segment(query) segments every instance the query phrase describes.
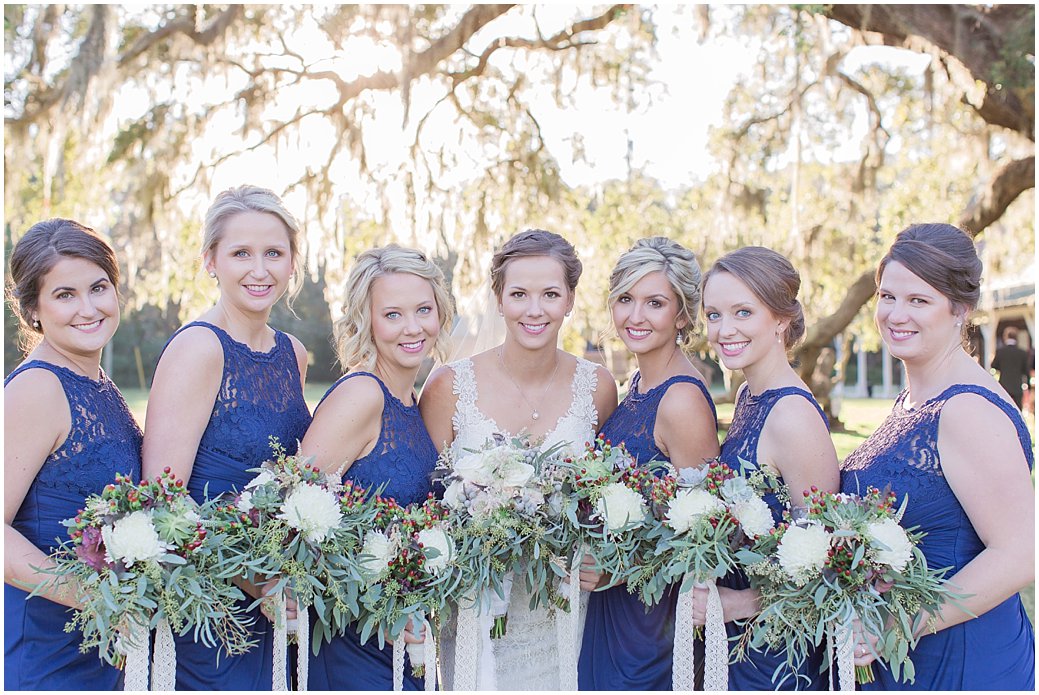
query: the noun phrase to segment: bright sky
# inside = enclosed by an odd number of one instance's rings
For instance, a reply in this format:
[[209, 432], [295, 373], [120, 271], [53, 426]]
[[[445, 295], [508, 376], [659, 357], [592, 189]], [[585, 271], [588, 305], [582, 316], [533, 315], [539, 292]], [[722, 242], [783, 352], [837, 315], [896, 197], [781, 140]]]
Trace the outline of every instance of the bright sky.
[[[595, 89], [580, 81], [573, 86], [577, 107], [558, 108], [548, 88], [535, 98], [534, 108], [547, 144], [559, 163], [564, 180], [573, 186], [626, 177], [628, 140], [633, 141], [632, 165], [659, 179], [666, 188], [685, 187], [709, 175], [717, 165], [707, 153], [708, 128], [720, 122], [724, 99], [737, 79], [753, 67], [756, 54], [733, 37], [700, 42], [690, 7], [666, 6], [655, 9], [659, 59], [649, 77], [661, 85], [653, 90], [652, 103], [641, 103], [630, 112], [604, 88]], [[291, 141], [275, 148], [266, 147], [229, 159], [212, 174], [211, 192], [248, 181], [280, 191], [307, 171], [315, 171], [324, 161], [333, 136], [332, 127], [320, 118], [310, 118]], [[359, 122], [368, 159], [386, 192], [401, 188], [397, 173], [407, 168], [412, 156], [407, 146], [414, 138], [417, 120], [443, 95], [443, 88], [421, 80], [412, 86], [410, 122], [402, 128], [403, 108], [398, 94], [374, 92], [360, 97], [370, 101], [379, 117]], [[401, 59], [395, 46], [379, 45], [367, 38], [353, 39], [345, 51], [336, 51], [312, 21], [295, 28], [297, 45], [315, 69], [333, 69], [348, 80], [380, 70], [399, 70]], [[265, 106], [264, 118], [289, 118], [301, 104], [329, 104], [336, 97], [330, 82], [309, 80], [303, 87], [280, 91], [276, 103]], [[858, 47], [848, 54], [842, 68], [851, 72], [870, 61], [901, 64], [910, 74], [918, 74], [928, 65], [928, 56], [892, 48]], [[211, 161], [236, 147], [243, 115], [225, 110], [210, 128], [221, 137], [199, 139], [194, 152], [197, 161]], [[379, 200], [365, 200], [372, 175], [362, 175], [352, 157], [342, 157], [330, 173], [338, 189], [349, 194], [351, 203], [377, 209]], [[242, 76], [230, 80], [212, 79], [189, 92], [191, 112], [245, 86]], [[456, 138], [458, 129], [450, 108], [440, 107], [428, 121], [424, 134], [431, 139]], [[551, 33], [572, 15], [573, 6], [538, 6], [537, 19], [545, 33]], [[483, 163], [477, 158], [440, 174], [437, 182], [446, 188], [481, 174]], [[529, 12], [511, 12], [483, 30], [533, 32], [534, 25]], [[152, 106], [147, 94], [130, 94], [120, 101], [124, 110], [137, 116]], [[828, 153], [836, 159], [855, 159], [861, 155], [857, 136], [849, 139], [846, 151]], [[285, 198], [292, 210], [304, 207], [303, 191]], [[574, 135], [581, 140], [587, 161], [574, 160]], [[866, 121], [864, 106], [855, 127], [865, 133]], [[407, 220], [390, 220], [396, 230], [409, 227]], [[195, 173], [192, 165], [183, 172], [188, 178]], [[470, 43], [480, 50], [479, 35]]]

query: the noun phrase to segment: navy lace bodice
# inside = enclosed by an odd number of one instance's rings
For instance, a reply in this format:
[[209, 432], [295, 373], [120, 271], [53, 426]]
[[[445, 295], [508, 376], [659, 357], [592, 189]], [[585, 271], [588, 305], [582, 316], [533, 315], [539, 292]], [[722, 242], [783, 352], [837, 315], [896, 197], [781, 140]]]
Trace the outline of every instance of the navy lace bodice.
[[[883, 490], [889, 486], [900, 502], [908, 495], [902, 524], [925, 533], [920, 546], [931, 568], [952, 568], [946, 576], [952, 576], [984, 550], [984, 545], [944, 475], [937, 445], [941, 409], [951, 398], [967, 392], [981, 396], [1003, 411], [1013, 422], [1030, 469], [1034, 464], [1031, 442], [1025, 423], [1016, 409], [991, 390], [973, 384], [956, 384], [910, 411], [903, 406], [907, 391], [898, 396], [892, 411], [879, 428], [844, 461], [841, 472], [841, 492], [862, 493], [870, 486]], [[929, 690], [1034, 690], [1034, 633], [1018, 593], [979, 616], [932, 634], [925, 634], [910, 655], [916, 668], [915, 689]], [[876, 681], [863, 689], [903, 689], [905, 684], [894, 679], [888, 669], [874, 665]]]
[[688, 375], [675, 375], [645, 393], [639, 392], [638, 387], [641, 381], [641, 374], [636, 372], [632, 378], [628, 393], [601, 428], [600, 436], [615, 443], [623, 442], [629, 453], [642, 465], [652, 460], [661, 461], [669, 461], [655, 443], [654, 428], [660, 401], [673, 383], [692, 383], [701, 390], [714, 415], [714, 424], [717, 429], [717, 416], [714, 404], [707, 387], [700, 380]]
[[38, 360], [33, 360], [20, 366], [5, 379], [5, 385], [24, 371], [35, 368], [48, 370], [60, 380], [70, 408], [71, 428], [65, 442], [47, 458], [29, 489], [12, 525], [41, 550], [49, 553], [56, 539], [67, 540], [67, 530], [60, 522], [75, 515], [85, 497], [102, 491], [105, 486], [113, 481], [116, 473], [128, 474], [135, 480], [140, 480], [142, 433], [119, 390], [103, 371], [97, 382], [67, 368]]
[[289, 337], [280, 331], [275, 331], [275, 346], [270, 352], [258, 352], [235, 340], [223, 329], [205, 322], [192, 322], [179, 329], [175, 335], [191, 326], [203, 326], [211, 330], [220, 340], [224, 356], [223, 375], [209, 422], [201, 438], [188, 486], [193, 497], [201, 502], [205, 483], [209, 484], [209, 496], [214, 497], [233, 488], [240, 489], [256, 475], [248, 470], [255, 468], [272, 455], [269, 443], [269, 436], [276, 436], [288, 453], [294, 454], [312, 419], [304, 399], [296, 355]]
[[380, 432], [375, 447], [367, 455], [354, 461], [343, 477], [370, 490], [385, 484], [382, 496], [394, 498], [401, 506], [424, 500], [432, 489], [431, 476], [438, 457], [436, 449], [421, 417], [417, 404], [406, 405], [396, 397], [376, 375], [368, 372], [353, 372], [340, 378], [326, 393], [321, 402], [341, 384], [348, 379], [364, 376], [374, 379], [383, 391], [384, 401]]
[[[760, 437], [766, 420], [774, 407], [782, 398], [794, 395], [805, 398], [815, 407], [827, 428], [828, 421], [824, 413], [812, 394], [798, 387], [785, 387], [767, 390], [758, 395], [751, 395], [749, 387], [744, 386], [740, 392], [734, 412], [733, 419], [724, 441], [721, 446], [720, 460], [739, 472], [743, 467], [743, 462], [749, 463], [751, 471], [758, 468], [757, 454]], [[781, 521], [784, 506], [777, 498], [776, 493], [768, 493], [763, 498], [769, 506], [777, 523]], [[790, 495], [795, 496], [801, 491], [792, 491]]]
[[937, 446], [939, 421], [942, 408], [949, 399], [961, 393], [972, 393], [982, 396], [1001, 409], [1013, 421], [1030, 469], [1034, 464], [1030, 437], [1023, 419], [1016, 409], [992, 391], [976, 385], [956, 384], [912, 410], [902, 407], [907, 391], [899, 395], [891, 413], [872, 435], [847, 457], [841, 470], [841, 488], [843, 492], [860, 493], [870, 486], [883, 490], [889, 484], [900, 502], [908, 494], [909, 500], [902, 522], [905, 527], [920, 526], [928, 531], [920, 545], [931, 567], [953, 567], [953, 574], [985, 548], [942, 472]]

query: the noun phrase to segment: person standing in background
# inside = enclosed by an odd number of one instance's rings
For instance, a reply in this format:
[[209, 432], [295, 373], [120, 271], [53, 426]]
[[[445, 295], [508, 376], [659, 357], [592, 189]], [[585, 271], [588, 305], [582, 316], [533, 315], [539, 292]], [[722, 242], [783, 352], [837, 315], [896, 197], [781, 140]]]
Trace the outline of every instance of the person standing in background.
[[1023, 392], [1029, 370], [1030, 357], [1028, 352], [1019, 347], [1017, 342], [1018, 330], [1015, 326], [1007, 326], [1003, 332], [1003, 345], [997, 349], [990, 368], [999, 372], [998, 382], [1005, 389], [1019, 409], [1022, 409]]

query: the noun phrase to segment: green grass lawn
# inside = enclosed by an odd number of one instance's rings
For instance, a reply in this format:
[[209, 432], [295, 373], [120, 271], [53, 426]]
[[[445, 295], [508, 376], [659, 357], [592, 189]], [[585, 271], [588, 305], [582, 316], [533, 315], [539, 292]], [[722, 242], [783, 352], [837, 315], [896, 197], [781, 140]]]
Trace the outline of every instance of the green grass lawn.
[[[845, 399], [840, 415], [846, 426], [846, 432], [832, 434], [838, 457], [841, 461], [870, 434], [880, 423], [890, 410], [893, 401], [878, 399]], [[126, 398], [131, 410], [143, 427], [148, 393], [139, 389], [123, 389], [123, 393]], [[308, 384], [305, 390], [305, 398], [312, 412], [330, 384]], [[1030, 618], [1034, 622], [1035, 601], [1034, 584], [1020, 593]], [[718, 418], [724, 423], [731, 422], [733, 404], [722, 404], [718, 406]]]

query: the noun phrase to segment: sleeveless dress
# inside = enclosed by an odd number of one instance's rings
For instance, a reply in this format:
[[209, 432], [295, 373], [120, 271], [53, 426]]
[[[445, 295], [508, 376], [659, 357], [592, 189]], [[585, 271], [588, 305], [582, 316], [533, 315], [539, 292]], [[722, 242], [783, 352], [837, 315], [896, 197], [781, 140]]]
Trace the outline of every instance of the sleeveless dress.
[[[517, 575], [512, 587], [508, 612], [507, 634], [501, 639], [490, 640], [489, 635], [483, 635], [478, 690], [560, 690], [562, 681], [557, 644], [556, 615], [545, 608], [529, 609], [530, 598], [523, 578]], [[571, 384], [572, 400], [568, 410], [545, 437], [542, 451], [563, 442], [565, 452], [578, 456], [594, 438], [597, 419], [594, 396], [597, 385], [596, 364], [577, 357], [577, 366]], [[458, 397], [452, 420], [455, 438], [451, 446], [457, 451], [482, 447], [495, 432], [511, 435], [481, 411], [478, 405], [478, 388], [471, 359], [464, 359], [447, 365], [454, 371], [453, 391]], [[442, 669], [446, 688], [454, 683], [455, 650], [454, 639], [457, 610], [443, 632], [441, 641]], [[586, 593], [582, 592], [582, 605], [586, 602]]]
[[[5, 386], [18, 375], [30, 369], [44, 369], [54, 374], [60, 381], [70, 407], [71, 427], [65, 442], [47, 458], [28, 490], [11, 526], [48, 556], [63, 541], [68, 539], [68, 530], [61, 522], [76, 515], [88, 495], [100, 493], [119, 473], [130, 475], [134, 481], [140, 480], [142, 434], [117, 387], [103, 372], [97, 382], [68, 368], [33, 359], [19, 367], [5, 379]], [[72, 610], [42, 597], [27, 598], [29, 593], [5, 583], [4, 592], [5, 690], [116, 690], [122, 688], [122, 672], [100, 660], [96, 650], [86, 654], [79, 652], [82, 632], [64, 632], [65, 625], [72, 617]]]
[[[678, 593], [672, 585], [661, 601], [648, 610], [637, 594], [631, 594], [624, 585], [591, 593], [579, 663], [579, 690], [670, 690], [672, 686], [672, 668], [674, 641], [675, 615]], [[654, 431], [659, 403], [670, 387], [677, 383], [692, 383], [701, 390], [714, 415], [714, 424], [717, 429], [717, 418], [713, 400], [702, 381], [687, 375], [676, 375], [644, 393], [637, 391], [642, 377], [636, 372], [626, 396], [600, 430], [600, 436], [616, 443], [623, 443], [631, 455], [642, 465], [652, 461], [670, 462], [655, 444]]]
[[[178, 330], [171, 339], [190, 326], [202, 326], [212, 331], [219, 339], [223, 350], [224, 362], [220, 386], [209, 422], [200, 440], [188, 486], [190, 495], [200, 504], [207, 495], [211, 499], [234, 489], [242, 489], [256, 474], [250, 471], [272, 456], [268, 436], [276, 436], [289, 454], [294, 454], [311, 420], [303, 395], [298, 365], [291, 341], [283, 332], [275, 331], [275, 347], [267, 353], [254, 351], [217, 326], [200, 321], [190, 323]], [[176, 690], [271, 690], [272, 682], [274, 628], [257, 606], [249, 614], [256, 619], [251, 636], [258, 644], [244, 654], [232, 657], [194, 641], [191, 632], [175, 637], [177, 662]], [[247, 596], [243, 606], [253, 601]]]
[[[383, 391], [384, 403], [379, 437], [371, 452], [353, 463], [343, 477], [372, 491], [386, 483], [382, 496], [394, 498], [401, 506], [424, 501], [432, 488], [431, 477], [438, 455], [418, 410], [418, 404], [406, 405], [395, 396], [377, 376], [368, 372], [354, 372], [340, 378], [326, 393], [321, 402], [346, 380], [360, 376], [373, 378]], [[375, 635], [362, 645], [359, 631], [351, 624], [343, 635], [333, 636], [331, 643], [322, 643], [318, 655], [310, 657], [308, 688], [312, 690], [393, 690], [392, 646], [388, 644], [381, 650]], [[404, 690], [424, 690], [424, 678], [418, 679], [411, 675], [410, 660], [405, 652]], [[316, 613], [312, 613], [311, 624], [316, 625]]]
[[[950, 577], [975, 558], [985, 547], [943, 474], [937, 445], [939, 421], [944, 403], [961, 393], [972, 393], [985, 397], [1013, 421], [1030, 469], [1035, 464], [1029, 434], [1019, 411], [992, 391], [975, 384], [956, 384], [910, 411], [903, 406], [907, 391], [901, 392], [891, 412], [881, 426], [844, 461], [841, 474], [841, 492], [857, 493], [871, 486], [882, 490], [889, 485], [900, 501], [909, 496], [902, 523], [926, 533], [920, 546], [931, 568], [951, 567]], [[910, 656], [916, 669], [915, 684], [898, 682], [881, 662], [873, 663], [875, 682], [860, 688], [882, 690], [910, 689], [933, 690], [1035, 690], [1034, 632], [1018, 593], [976, 618], [922, 637]]]
[[[732, 423], [721, 446], [720, 460], [735, 470], [746, 473], [758, 469], [757, 453], [760, 436], [769, 413], [780, 399], [790, 396], [803, 397], [815, 407], [824, 423], [828, 426], [827, 418], [810, 392], [797, 387], [785, 387], [767, 390], [756, 396], [750, 394], [749, 388], [743, 386], [737, 400]], [[786, 666], [781, 670], [773, 683], [772, 675], [787, 659], [783, 652], [754, 650], [748, 647], [743, 660], [729, 663], [729, 690], [826, 690], [829, 685], [824, 673], [819, 673], [824, 659], [824, 650], [820, 648], [812, 652], [795, 675]], [[737, 570], [718, 580], [717, 585], [741, 590], [749, 588], [749, 581], [742, 571]], [[784, 506], [774, 493], [768, 493], [762, 497], [768, 505], [777, 524], [781, 521]], [[726, 629], [730, 642], [743, 633], [743, 629], [734, 621], [726, 623]], [[750, 471], [745, 471], [741, 460], [750, 464]], [[795, 500], [800, 491], [791, 491]]]

